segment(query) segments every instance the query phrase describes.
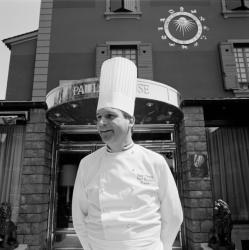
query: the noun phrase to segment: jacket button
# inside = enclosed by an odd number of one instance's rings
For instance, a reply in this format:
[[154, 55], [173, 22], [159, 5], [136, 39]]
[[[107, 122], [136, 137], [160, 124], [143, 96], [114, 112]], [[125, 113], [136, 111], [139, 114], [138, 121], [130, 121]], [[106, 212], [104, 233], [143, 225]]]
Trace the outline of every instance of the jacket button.
[[131, 226], [131, 224], [127, 224], [127, 228], [130, 228]]

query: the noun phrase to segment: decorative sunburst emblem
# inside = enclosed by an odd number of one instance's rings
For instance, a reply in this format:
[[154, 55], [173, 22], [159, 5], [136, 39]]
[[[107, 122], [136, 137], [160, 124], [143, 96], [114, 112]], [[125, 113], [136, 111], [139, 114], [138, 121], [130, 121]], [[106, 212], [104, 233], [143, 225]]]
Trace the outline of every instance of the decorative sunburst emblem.
[[177, 32], [179, 30], [183, 35], [183, 37], [185, 33], [191, 30], [196, 26], [195, 22], [190, 19], [188, 19], [184, 17], [181, 17], [173, 21], [174, 25], [175, 24]]
[[201, 16], [199, 17], [196, 16], [197, 12], [196, 10], [192, 10], [189, 12], [184, 11], [184, 7], [180, 7], [180, 11], [176, 12], [173, 10], [169, 10], [170, 15], [166, 18], [161, 18], [160, 21], [163, 22], [163, 27], [158, 27], [158, 31], [164, 31], [164, 33], [161, 37], [162, 40], [169, 40], [169, 46], [175, 46], [179, 43], [183, 49], [187, 49], [189, 45], [193, 45], [195, 47], [199, 46], [198, 40], [207, 40], [206, 32], [210, 29], [203, 24], [205, 18]]

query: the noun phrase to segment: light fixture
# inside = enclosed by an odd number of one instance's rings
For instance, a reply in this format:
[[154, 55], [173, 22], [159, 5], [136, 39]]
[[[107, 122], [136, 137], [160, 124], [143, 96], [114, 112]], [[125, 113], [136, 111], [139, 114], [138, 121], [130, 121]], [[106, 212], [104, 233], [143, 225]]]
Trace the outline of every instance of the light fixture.
[[61, 116], [61, 114], [59, 113], [55, 113], [55, 115], [57, 118]]
[[155, 104], [151, 102], [147, 102], [146, 105], [147, 107], [151, 107]]
[[73, 104], [72, 102], [71, 107], [74, 108], [78, 107], [78, 104], [74, 103]]

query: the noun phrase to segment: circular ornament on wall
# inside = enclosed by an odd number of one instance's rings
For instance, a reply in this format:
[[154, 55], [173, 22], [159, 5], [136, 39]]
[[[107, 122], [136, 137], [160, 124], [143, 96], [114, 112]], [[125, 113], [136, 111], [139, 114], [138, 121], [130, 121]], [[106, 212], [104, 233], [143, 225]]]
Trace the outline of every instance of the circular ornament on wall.
[[175, 11], [172, 9], [168, 11], [169, 15], [165, 18], [160, 18], [160, 22], [162, 22], [162, 26], [158, 27], [158, 31], [164, 31], [160, 38], [167, 41], [169, 46], [175, 46], [180, 45], [182, 49], [187, 49], [191, 46], [195, 47], [199, 46], [199, 40], [207, 40], [207, 33], [209, 29], [205, 24], [206, 19], [202, 16], [198, 16], [196, 9], [189, 12], [185, 11], [181, 6], [179, 11]]

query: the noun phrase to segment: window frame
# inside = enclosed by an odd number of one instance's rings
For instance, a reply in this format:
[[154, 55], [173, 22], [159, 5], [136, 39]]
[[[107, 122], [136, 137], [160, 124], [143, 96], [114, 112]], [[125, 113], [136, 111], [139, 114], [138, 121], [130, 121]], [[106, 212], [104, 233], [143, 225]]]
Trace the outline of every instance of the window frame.
[[136, 44], [131, 44], [127, 45], [121, 44], [123, 45], [117, 45], [111, 44], [110, 47], [110, 56], [111, 58], [117, 56], [119, 56], [119, 55], [114, 55], [113, 52], [115, 50], [122, 50], [122, 56], [121, 54], [120, 56], [125, 57], [124, 54], [124, 52], [128, 50], [133, 50], [131, 49], [135, 50], [135, 61], [129, 58], [127, 59], [129, 59], [135, 63], [137, 66], [138, 62], [138, 45]]
[[[236, 62], [235, 58], [236, 59], [234, 51], [234, 48], [240, 48], [239, 46], [235, 46], [235, 44], [238, 45], [240, 44], [241, 45], [243, 44], [248, 45], [248, 49], [249, 47], [249, 39], [234, 39], [232, 40], [228, 40], [224, 42], [220, 43], [220, 49], [221, 51], [221, 47], [224, 43], [228, 45], [228, 43], [232, 51], [233, 59], [231, 59], [235, 62], [233, 64], [230, 60], [229, 65], [233, 68], [228, 69], [228, 72], [224, 69], [224, 65], [228, 64], [227, 63], [221, 52], [221, 60], [223, 71], [223, 79], [226, 83], [225, 77], [227, 76], [227, 73], [231, 73], [232, 71], [235, 72], [235, 81], [234, 86], [229, 86], [229, 82], [227, 85], [225, 82], [225, 87], [223, 87], [227, 90], [232, 90], [236, 98], [237, 97], [249, 97], [249, 72], [247, 75], [248, 81], [246, 82], [239, 82], [237, 72]], [[247, 85], [247, 87], [246, 88], [243, 86]], [[248, 72], [248, 69], [245, 70]], [[243, 46], [241, 47], [245, 47], [247, 46]]]
[[111, 0], [106, 0], [106, 9], [104, 15], [106, 19], [106, 20], [115, 19], [133, 19], [140, 19], [140, 18], [142, 14], [140, 6], [140, 0], [134, 0], [135, 2], [136, 7], [136, 11], [130, 12], [115, 12], [111, 11]]
[[[245, 44], [243, 45], [248, 45], [248, 49], [249, 47], [249, 39], [228, 39], [230, 40], [226, 40], [233, 45], [233, 48], [241, 48], [238, 46], [234, 46], [236, 43], [236, 45], [241, 44], [239, 45]], [[244, 83], [247, 84], [248, 84], [248, 89], [243, 89], [242, 87], [237, 91], [248, 91], [248, 97], [249, 95], [249, 72], [248, 75], [248, 82]], [[238, 81], [239, 84], [243, 85], [243, 82], [240, 82]], [[236, 73], [237, 73], [237, 67], [235, 67], [236, 69]], [[235, 53], [234, 55], [234, 61], [235, 59]], [[236, 74], [237, 80], [238, 80], [237, 74]], [[242, 46], [245, 47], [247, 46]]]
[[139, 41], [107, 41], [103, 44], [97, 44], [96, 49], [96, 64], [95, 69], [96, 73], [96, 77], [99, 77], [100, 73], [101, 66], [103, 62], [104, 61], [110, 58], [111, 53], [110, 50], [111, 46], [132, 46], [137, 47], [137, 61], [138, 77], [150, 80], [153, 80], [153, 67], [152, 48], [152, 44], [150, 43], [146, 43]]
[[232, 18], [245, 17], [249, 17], [249, 10], [231, 10], [227, 8], [226, 3], [227, 0], [221, 0], [222, 8], [222, 13], [225, 19], [226, 18]]
[[[246, 75], [246, 80], [248, 80], [244, 82], [239, 80], [240, 77], [242, 78], [242, 76], [238, 76], [238, 71], [237, 73], [237, 77], [239, 84], [244, 85], [248, 85], [247, 88], [249, 88], [249, 55], [247, 58], [246, 53], [249, 53], [245, 51], [244, 52], [245, 48], [249, 50], [249, 43], [245, 43], [243, 44], [247, 46], [244, 46], [240, 43], [233, 43], [234, 51], [234, 58], [235, 56], [236, 66], [236, 70], [240, 70], [244, 68], [245, 70], [244, 74]], [[242, 58], [244, 60], [240, 63], [243, 63], [246, 65], [243, 67], [237, 66], [240, 62], [241, 61], [236, 61], [236, 59], [238, 60]], [[239, 51], [235, 52], [235, 50], [237, 50], [240, 49], [242, 50], [242, 56], [241, 58], [237, 55], [235, 55], [239, 53]], [[240, 74], [243, 74], [241, 71]], [[243, 89], [243, 86], [242, 87]]]

